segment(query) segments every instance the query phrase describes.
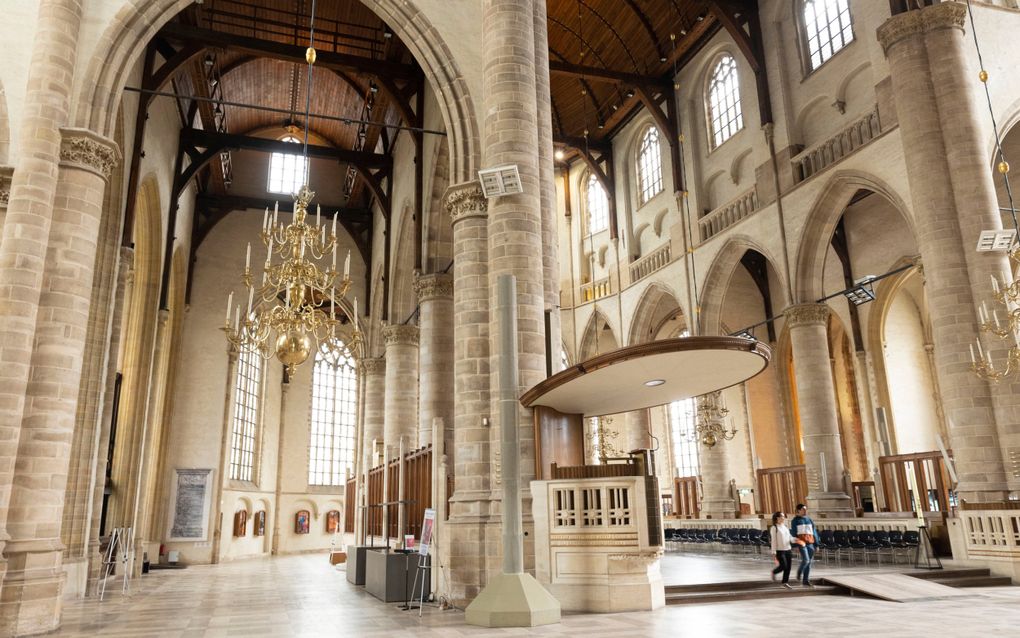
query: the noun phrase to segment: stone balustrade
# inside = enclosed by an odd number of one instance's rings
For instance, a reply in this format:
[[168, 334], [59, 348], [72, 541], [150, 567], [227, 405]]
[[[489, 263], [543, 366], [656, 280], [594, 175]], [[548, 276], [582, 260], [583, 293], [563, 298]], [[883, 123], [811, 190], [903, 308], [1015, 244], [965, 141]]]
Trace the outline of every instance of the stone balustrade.
[[610, 295], [612, 291], [611, 283], [608, 277], [590, 283], [582, 284], [581, 289], [581, 302], [584, 303], [597, 300]]
[[846, 156], [862, 147], [881, 134], [881, 125], [877, 105], [867, 113], [831, 137], [804, 150], [792, 158], [794, 176], [798, 181], [802, 181], [838, 162]]
[[651, 252], [630, 265], [630, 280], [632, 284], [668, 265], [672, 259], [671, 243], [668, 243], [663, 246]]
[[966, 565], [974, 564], [989, 568], [993, 574], [1011, 577], [1015, 583], [1020, 583], [1020, 507], [1012, 502], [1006, 508], [986, 509], [961, 509], [954, 518], [947, 519], [951, 544], [955, 564]]
[[758, 200], [756, 189], [753, 187], [728, 202], [720, 206], [701, 218], [698, 222], [702, 242], [730, 227], [754, 213], [758, 208]]

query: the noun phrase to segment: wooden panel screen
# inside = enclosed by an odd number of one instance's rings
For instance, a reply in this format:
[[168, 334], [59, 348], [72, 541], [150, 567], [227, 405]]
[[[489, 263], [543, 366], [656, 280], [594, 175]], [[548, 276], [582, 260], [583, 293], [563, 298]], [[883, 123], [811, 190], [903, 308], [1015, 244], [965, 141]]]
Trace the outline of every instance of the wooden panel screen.
[[640, 466], [636, 463], [629, 460], [625, 463], [617, 463], [598, 465], [587, 465], [560, 467], [555, 462], [550, 465], [552, 479], [574, 479], [603, 478], [627, 476], [640, 476]]
[[951, 485], [942, 454], [938, 451], [880, 457], [879, 462], [883, 493], [887, 509], [894, 512], [913, 512], [911, 476], [918, 491], [922, 512], [949, 512], [951, 500]]
[[399, 506], [396, 502], [399, 498], [400, 464], [399, 457], [389, 461], [388, 468], [387, 493], [385, 501], [393, 504], [385, 506], [388, 513], [387, 535], [390, 539], [398, 537], [399, 521]]
[[356, 479], [352, 477], [346, 482], [345, 495], [344, 522], [344, 531], [348, 533], [354, 533], [354, 529], [355, 511], [357, 506], [356, 483]]
[[430, 445], [411, 452], [405, 455], [404, 497], [408, 502], [406, 506], [406, 529], [405, 534], [411, 534], [420, 539], [421, 527], [425, 509], [431, 507], [432, 487], [431, 473], [432, 457], [432, 449]]
[[673, 504], [674, 508], [673, 512], [677, 517], [692, 519], [698, 517], [700, 510], [699, 489], [700, 477], [696, 476], [682, 477], [675, 478]]
[[445, 520], [449, 519], [451, 507], [451, 501], [454, 494], [455, 486], [455, 481], [454, 476], [451, 474], [446, 476], [446, 499], [447, 499], [445, 515]]
[[378, 507], [372, 507], [383, 502], [383, 466], [380, 466], [370, 469], [368, 475], [368, 486], [367, 503], [369, 506], [366, 512], [366, 521], [367, 535], [372, 536], [382, 536], [382, 508]]
[[584, 464], [584, 432], [583, 419], [580, 414], [564, 414], [546, 406], [536, 406], [534, 413], [536, 465], [536, 480], [557, 478], [546, 471], [554, 463], [565, 466], [578, 466]]
[[808, 489], [804, 464], [784, 467], [758, 469], [757, 474], [757, 482], [761, 498], [760, 505], [762, 514], [770, 514], [777, 511], [783, 511], [789, 514], [794, 512], [796, 503], [805, 503]]

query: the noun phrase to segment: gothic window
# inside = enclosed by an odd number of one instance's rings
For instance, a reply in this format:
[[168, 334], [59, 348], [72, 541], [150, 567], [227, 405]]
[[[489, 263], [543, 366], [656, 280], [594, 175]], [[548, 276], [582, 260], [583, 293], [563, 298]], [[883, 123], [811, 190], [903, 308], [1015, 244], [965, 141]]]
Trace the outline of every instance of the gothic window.
[[588, 223], [588, 230], [589, 234], [594, 234], [602, 231], [608, 229], [609, 203], [607, 193], [595, 175], [591, 174], [587, 180], [586, 197], [586, 203]]
[[735, 59], [730, 54], [724, 54], [715, 65], [709, 79], [707, 94], [708, 119], [709, 119], [712, 147], [716, 148], [740, 130], [743, 126], [738, 73]]
[[339, 348], [332, 349], [324, 342], [316, 355], [313, 372], [308, 484], [313, 485], [335, 486], [344, 485], [348, 469], [353, 469], [356, 413], [356, 375], [354, 358], [342, 343]]
[[816, 69], [854, 39], [848, 0], [804, 0], [802, 15], [809, 62], [809, 70]]
[[261, 385], [262, 361], [258, 352], [249, 347], [243, 347], [238, 355], [231, 443], [230, 478], [234, 480], [253, 481], [256, 450], [256, 437], [259, 409], [259, 398]]
[[672, 434], [674, 461], [678, 476], [682, 477], [699, 476], [699, 464], [696, 433], [695, 427], [696, 421], [696, 400], [691, 398], [672, 402], [668, 407], [668, 416]]
[[[271, 156], [267, 188], [268, 192], [280, 194], [292, 194], [297, 192], [304, 183], [307, 167], [307, 161], [300, 152], [294, 153], [273, 152]], [[292, 136], [283, 137], [281, 141], [299, 145], [301, 140]]]
[[639, 203], [643, 204], [662, 191], [662, 168], [658, 129], [650, 126], [642, 137], [637, 156], [637, 170], [639, 190]]

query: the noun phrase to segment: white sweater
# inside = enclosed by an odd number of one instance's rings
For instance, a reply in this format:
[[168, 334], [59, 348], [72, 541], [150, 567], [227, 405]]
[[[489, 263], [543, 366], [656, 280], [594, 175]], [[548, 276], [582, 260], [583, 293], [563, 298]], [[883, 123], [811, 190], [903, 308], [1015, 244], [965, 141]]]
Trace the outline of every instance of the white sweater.
[[789, 528], [784, 524], [773, 525], [770, 531], [771, 545], [772, 552], [780, 551], [791, 550], [791, 534]]

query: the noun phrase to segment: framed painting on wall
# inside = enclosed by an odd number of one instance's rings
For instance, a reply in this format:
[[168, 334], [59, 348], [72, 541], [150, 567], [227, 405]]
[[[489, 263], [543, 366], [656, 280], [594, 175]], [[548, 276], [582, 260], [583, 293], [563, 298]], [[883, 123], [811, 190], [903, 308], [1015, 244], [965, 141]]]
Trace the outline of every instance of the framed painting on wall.
[[256, 513], [253, 520], [253, 532], [254, 536], [259, 537], [264, 536], [265, 534], [266, 512], [264, 510]]
[[339, 531], [340, 521], [340, 512], [336, 510], [331, 510], [326, 515], [326, 532], [330, 534], [336, 533]]
[[247, 510], [243, 509], [234, 513], [233, 530], [233, 537], [242, 537], [246, 535], [247, 517]]
[[295, 534], [308, 534], [310, 529], [310, 512], [307, 510], [300, 510], [295, 515]]

